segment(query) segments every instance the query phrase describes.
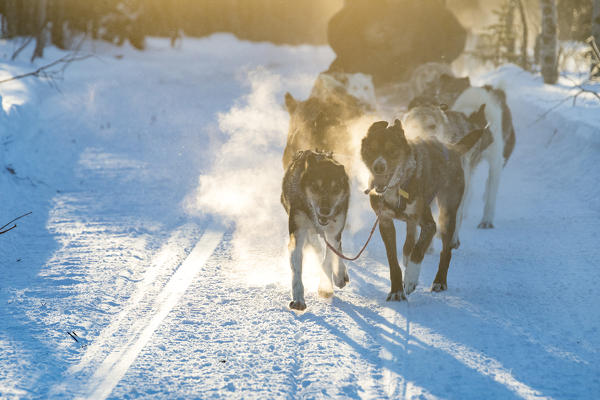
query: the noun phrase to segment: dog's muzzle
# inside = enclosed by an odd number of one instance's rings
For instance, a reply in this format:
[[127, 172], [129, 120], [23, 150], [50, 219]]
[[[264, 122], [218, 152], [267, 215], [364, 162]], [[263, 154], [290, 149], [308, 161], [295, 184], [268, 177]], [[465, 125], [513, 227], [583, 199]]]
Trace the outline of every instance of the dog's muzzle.
[[390, 177], [388, 175], [380, 174], [374, 174], [373, 185], [373, 187], [378, 194], [380, 194], [384, 193], [387, 189]]
[[321, 215], [317, 216], [318, 221], [321, 226], [325, 226], [328, 225], [329, 221], [330, 220], [326, 217], [320, 216]]

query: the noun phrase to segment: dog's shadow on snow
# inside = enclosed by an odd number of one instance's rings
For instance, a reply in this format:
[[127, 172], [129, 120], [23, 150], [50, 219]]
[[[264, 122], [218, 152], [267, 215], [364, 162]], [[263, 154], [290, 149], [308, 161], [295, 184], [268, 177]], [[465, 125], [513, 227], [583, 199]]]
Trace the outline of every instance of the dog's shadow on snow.
[[[452, 290], [446, 293], [431, 293], [425, 288], [420, 288], [410, 296], [408, 302], [385, 302], [389, 282], [370, 268], [353, 267], [351, 271], [351, 290], [335, 292], [337, 296], [327, 301], [328, 305], [341, 322], [310, 310], [298, 318], [317, 324], [348, 346], [376, 370], [385, 369], [395, 375], [398, 386], [393, 389], [395, 395], [405, 397], [416, 391], [441, 397], [447, 397], [449, 392], [456, 398], [479, 398], [481, 393], [493, 398], [508, 398], [532, 395], [540, 396], [544, 394], [539, 388], [544, 387], [544, 380], [535, 369], [529, 368], [532, 361], [538, 365], [547, 365], [549, 358], [557, 368], [581, 370], [584, 375], [589, 367], [585, 362], [574, 362], [551, 352], [543, 343], [533, 340], [526, 331], [512, 331], [510, 321], [505, 323], [489, 319], [472, 307], [460, 307], [455, 304], [458, 300]], [[466, 332], [467, 327], [479, 327], [477, 332]]]

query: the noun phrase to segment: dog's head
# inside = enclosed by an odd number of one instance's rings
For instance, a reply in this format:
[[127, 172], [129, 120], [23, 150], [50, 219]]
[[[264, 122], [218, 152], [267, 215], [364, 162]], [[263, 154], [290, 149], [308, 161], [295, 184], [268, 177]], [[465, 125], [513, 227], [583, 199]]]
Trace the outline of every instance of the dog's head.
[[361, 115], [361, 111], [358, 105], [358, 100], [348, 95], [344, 97], [335, 96], [325, 99], [318, 97], [310, 97], [302, 102], [293, 98], [291, 94], [286, 93], [285, 98], [286, 107], [290, 115], [288, 138], [283, 158], [284, 168], [288, 165], [297, 151], [313, 148], [323, 149], [338, 152], [347, 151], [346, 147], [349, 142], [349, 134], [346, 124], [348, 120]]
[[469, 88], [471, 84], [469, 77], [458, 78], [446, 74], [442, 74], [439, 79], [429, 83], [423, 93], [427, 96], [435, 98], [439, 104], [445, 104], [452, 105], [460, 95], [464, 91]]
[[410, 104], [414, 106], [404, 115], [403, 123], [409, 137], [437, 138], [444, 141], [444, 130], [448, 120], [446, 114], [447, 106], [443, 105], [437, 105], [434, 101], [415, 103], [421, 98], [417, 98]]
[[338, 163], [330, 157], [321, 153], [317, 153], [310, 151], [305, 159], [305, 164], [300, 183], [302, 190], [305, 195], [313, 214], [314, 221], [324, 227], [343, 210], [347, 209], [347, 203], [349, 195], [349, 178], [345, 171], [344, 166]]
[[382, 193], [389, 186], [393, 186], [402, 179], [411, 175], [415, 167], [415, 161], [410, 147], [407, 142], [401, 122], [396, 119], [394, 125], [388, 126], [387, 121], [381, 121], [373, 123], [369, 129], [366, 136], [362, 139], [361, 148], [361, 156], [363, 161], [372, 174], [372, 183], [377, 192]]

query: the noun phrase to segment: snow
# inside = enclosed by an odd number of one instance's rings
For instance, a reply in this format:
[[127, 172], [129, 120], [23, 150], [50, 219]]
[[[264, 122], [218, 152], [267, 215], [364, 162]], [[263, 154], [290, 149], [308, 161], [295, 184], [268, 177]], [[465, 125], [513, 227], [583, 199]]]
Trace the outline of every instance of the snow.
[[[405, 303], [385, 302], [390, 283], [384, 248], [377, 233], [363, 257], [349, 265], [350, 283], [328, 300], [317, 297], [317, 267], [311, 264], [304, 273], [308, 311], [299, 314], [288, 310], [291, 276], [287, 259], [286, 215], [279, 203], [282, 152], [289, 122], [282, 101], [286, 90], [304, 100], [317, 76], [335, 58], [329, 47], [285, 46], [240, 41], [229, 35], [219, 34], [203, 39], [185, 39], [179, 49], [170, 49], [167, 40], [151, 39], [146, 52], [89, 43], [96, 56], [70, 65], [57, 89], [32, 78], [0, 85], [3, 111], [0, 115], [0, 221], [7, 221], [29, 210], [34, 213], [18, 222], [18, 227], [0, 238], [0, 398], [389, 398], [446, 399], [516, 398], [586, 399], [600, 390], [600, 315], [597, 292], [600, 226], [600, 106], [589, 94], [556, 105], [577, 91], [565, 77], [555, 86], [544, 85], [539, 78], [510, 65], [474, 78], [474, 82], [498, 84], [506, 90], [517, 133], [517, 146], [502, 175], [494, 230], [476, 230], [483, 207], [484, 167], [477, 171], [473, 197], [461, 233], [461, 248], [453, 253], [447, 293], [432, 293], [428, 290], [437, 269], [437, 254], [426, 255], [417, 289]], [[359, 176], [354, 181], [350, 226], [344, 233], [344, 251], [354, 254], [366, 239], [373, 219]], [[31, 63], [0, 61], [0, 78], [32, 69]], [[60, 50], [49, 49], [37, 67], [64, 55]], [[0, 53], [6, 61], [13, 45], [0, 41]], [[398, 222], [400, 242], [405, 227]], [[66, 333], [75, 331], [79, 343]]]

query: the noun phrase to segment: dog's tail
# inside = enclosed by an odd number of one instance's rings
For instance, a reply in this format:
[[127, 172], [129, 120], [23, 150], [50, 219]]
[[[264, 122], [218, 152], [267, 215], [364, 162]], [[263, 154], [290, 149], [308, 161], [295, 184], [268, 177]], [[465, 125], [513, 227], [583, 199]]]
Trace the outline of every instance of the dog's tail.
[[490, 137], [485, 139], [491, 144], [491, 135], [487, 127], [484, 128], [476, 129], [472, 131], [463, 138], [456, 144], [454, 146], [457, 151], [462, 155], [466, 153], [486, 135], [490, 135]]

